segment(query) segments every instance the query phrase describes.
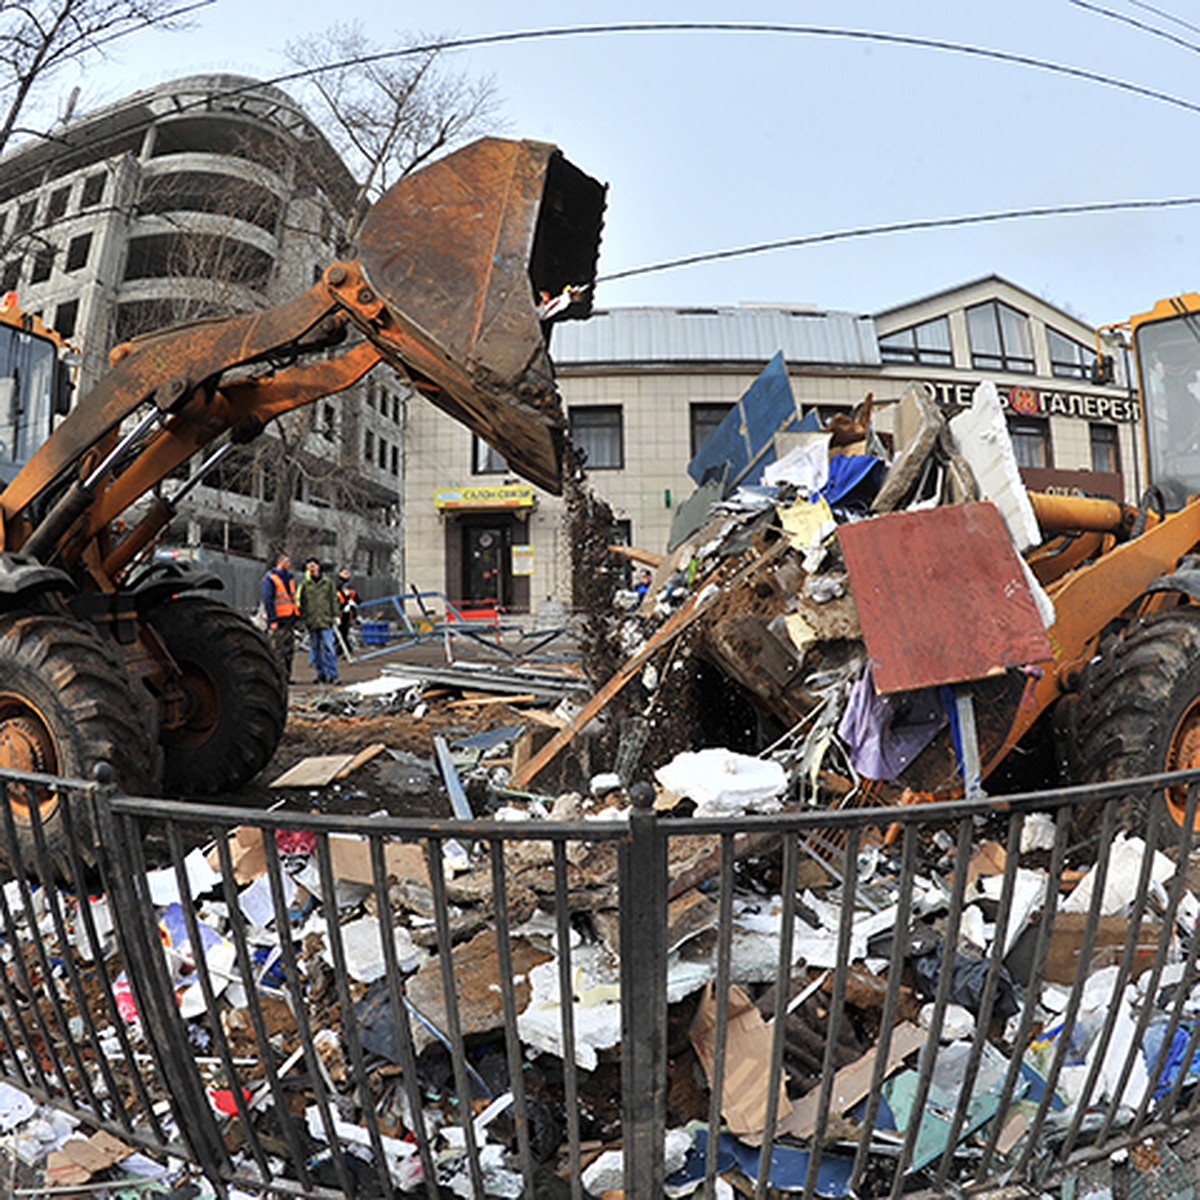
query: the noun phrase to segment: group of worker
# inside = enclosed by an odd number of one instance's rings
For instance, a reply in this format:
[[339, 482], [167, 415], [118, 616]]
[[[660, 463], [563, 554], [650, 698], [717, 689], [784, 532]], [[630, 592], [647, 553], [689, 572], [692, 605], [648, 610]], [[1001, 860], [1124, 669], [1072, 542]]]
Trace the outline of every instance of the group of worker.
[[261, 598], [274, 655], [284, 676], [291, 682], [296, 630], [303, 626], [308, 634], [309, 661], [315, 672], [315, 683], [338, 683], [338, 652], [348, 653], [351, 626], [357, 618], [358, 593], [350, 584], [350, 571], [344, 567], [338, 573], [336, 586], [332, 577], [323, 573], [321, 562], [314, 556], [305, 560], [303, 577], [297, 584], [288, 554], [281, 554], [261, 580]]

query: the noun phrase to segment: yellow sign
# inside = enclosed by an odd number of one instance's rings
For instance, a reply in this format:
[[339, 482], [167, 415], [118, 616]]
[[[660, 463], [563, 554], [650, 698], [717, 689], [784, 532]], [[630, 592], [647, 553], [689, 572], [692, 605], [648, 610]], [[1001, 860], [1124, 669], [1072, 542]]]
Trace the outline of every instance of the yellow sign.
[[515, 545], [511, 546], [511, 572], [513, 576], [532, 576], [534, 572], [534, 546], [527, 544]]
[[505, 484], [501, 485], [486, 485], [436, 489], [434, 495], [435, 508], [439, 510], [456, 509], [530, 508], [534, 503], [534, 494], [532, 485]]

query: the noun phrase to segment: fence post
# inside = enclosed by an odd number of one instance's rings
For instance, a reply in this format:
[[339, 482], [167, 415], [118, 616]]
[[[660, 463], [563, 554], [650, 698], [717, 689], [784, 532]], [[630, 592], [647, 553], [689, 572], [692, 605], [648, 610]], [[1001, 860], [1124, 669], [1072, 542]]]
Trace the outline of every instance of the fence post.
[[661, 832], [653, 806], [654, 788], [642, 781], [631, 788], [630, 840], [620, 848], [619, 888], [622, 1028], [621, 1076], [624, 1159], [624, 1191], [626, 1196], [657, 1196], [663, 1193], [663, 1150], [666, 1116], [666, 1015], [667, 840]]

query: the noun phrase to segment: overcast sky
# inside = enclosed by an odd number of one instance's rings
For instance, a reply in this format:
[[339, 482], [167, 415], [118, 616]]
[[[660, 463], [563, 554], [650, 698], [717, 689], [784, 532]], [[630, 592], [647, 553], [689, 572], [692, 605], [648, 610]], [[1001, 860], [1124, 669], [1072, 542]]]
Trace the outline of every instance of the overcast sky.
[[[400, 45], [411, 32], [470, 35], [630, 21], [770, 22], [936, 39], [1045, 60], [1161, 91], [1198, 106], [1197, 112], [1079, 78], [945, 50], [806, 34], [707, 32], [617, 33], [559, 38], [455, 52], [459, 69], [496, 78], [506, 135], [554, 141], [574, 163], [610, 184], [600, 271], [614, 272], [696, 253], [846, 229], [1020, 208], [1200, 196], [1200, 170], [1189, 166], [1200, 132], [1200, 6], [1179, 0], [1011, 1], [995, 5], [949, 0], [743, 0], [739, 3], [486, 3], [481, 0], [317, 3], [313, 0], [216, 0], [186, 33], [134, 35], [81, 79], [60, 76], [59, 99], [80, 81], [84, 106], [92, 107], [180, 74], [221, 69], [267, 79], [287, 69], [281, 53], [286, 38], [326, 30], [333, 19], [358, 20], [375, 43]], [[897, 234], [792, 249], [637, 277], [600, 286], [599, 305], [776, 302], [871, 313], [994, 272], [1095, 323], [1121, 320], [1164, 296], [1200, 288], [1200, 205], [1129, 213], [1045, 218], [979, 227]], [[1184, 46], [1095, 11], [1100, 5], [1189, 43]]]

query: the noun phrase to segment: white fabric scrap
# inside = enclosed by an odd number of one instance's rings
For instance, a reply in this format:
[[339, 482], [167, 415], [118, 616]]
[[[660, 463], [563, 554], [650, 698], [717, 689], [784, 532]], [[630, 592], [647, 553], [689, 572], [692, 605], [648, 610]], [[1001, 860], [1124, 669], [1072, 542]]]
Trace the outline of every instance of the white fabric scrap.
[[[183, 864], [188, 882], [190, 899], [194, 899], [221, 885], [221, 876], [211, 868], [202, 850], [197, 847], [185, 857]], [[157, 907], [166, 907], [181, 900], [174, 866], [148, 872], [147, 877], [151, 902]]]
[[697, 751], [683, 752], [655, 772], [656, 781], [669, 791], [693, 800], [696, 805], [696, 816], [737, 815], [748, 811], [775, 812], [781, 807], [779, 800], [787, 785], [787, 775], [779, 763], [741, 754], [718, 747]]
[[[1140, 837], [1130, 837], [1118, 832], [1108, 856], [1108, 869], [1100, 912], [1105, 916], [1118, 914], [1135, 900], [1144, 855], [1149, 851], [1145, 842]], [[1097, 868], [1093, 867], [1063, 902], [1061, 910], [1065, 912], [1088, 912], [1090, 908]], [[1160, 886], [1173, 876], [1176, 864], [1162, 853], [1155, 851], [1151, 871], [1151, 881]]]
[[0, 1082], [0, 1132], [7, 1132], [29, 1119], [37, 1109], [37, 1103], [23, 1092], [9, 1084]]
[[764, 468], [761, 481], [765, 487], [777, 487], [784, 484], [794, 485], [801, 494], [808, 495], [819, 492], [828, 480], [829, 444], [831, 435], [828, 431], [814, 432], [807, 434], [804, 442]]

